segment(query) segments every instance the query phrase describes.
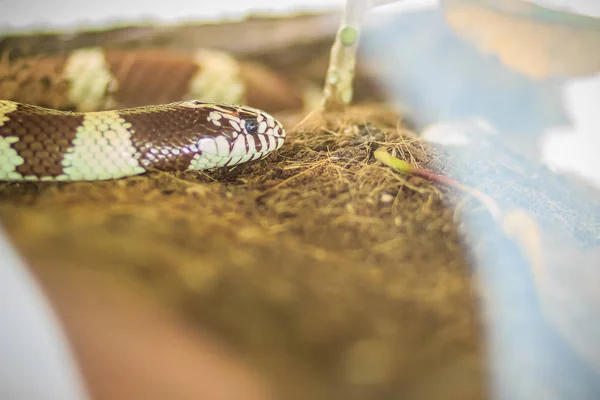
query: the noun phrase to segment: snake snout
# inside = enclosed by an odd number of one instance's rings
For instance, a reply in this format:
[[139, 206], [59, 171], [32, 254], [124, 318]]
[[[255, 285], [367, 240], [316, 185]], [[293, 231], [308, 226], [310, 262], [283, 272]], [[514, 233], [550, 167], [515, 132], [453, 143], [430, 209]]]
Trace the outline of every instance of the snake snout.
[[267, 113], [261, 112], [256, 119], [256, 128], [251, 132], [247, 132], [247, 140], [251, 142], [256, 152], [263, 153], [265, 154], [278, 149], [284, 144], [286, 133], [282, 124]]
[[212, 168], [216, 166], [230, 166], [262, 158], [269, 153], [278, 149], [284, 144], [286, 133], [281, 123], [265, 112], [247, 107], [238, 107], [237, 113], [229, 113], [224, 109], [216, 109], [211, 112], [208, 119], [217, 129], [215, 135], [201, 137], [197, 143], [198, 154], [194, 157], [195, 163], [190, 167], [194, 169], [201, 169]]
[[195, 169], [202, 169], [204, 165], [227, 166], [231, 166], [245, 162], [259, 159], [268, 154], [280, 148], [284, 143], [286, 132], [278, 121], [277, 123], [262, 132], [262, 134], [259, 129], [255, 134], [238, 134], [233, 138], [223, 135], [218, 135], [214, 137], [203, 137], [197, 143], [199, 160], [204, 160], [198, 163]]

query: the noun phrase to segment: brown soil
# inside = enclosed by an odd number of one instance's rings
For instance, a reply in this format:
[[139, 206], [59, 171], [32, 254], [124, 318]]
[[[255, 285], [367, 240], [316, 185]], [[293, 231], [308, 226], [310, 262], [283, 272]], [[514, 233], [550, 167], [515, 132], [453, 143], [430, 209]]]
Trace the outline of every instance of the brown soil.
[[[191, 321], [217, 334], [223, 341], [259, 363], [282, 382], [286, 399], [292, 397], [291, 387], [299, 398], [341, 398], [358, 390], [382, 396], [403, 392], [410, 398], [479, 398], [481, 389], [480, 353], [470, 276], [452, 219], [452, 211], [443, 205], [446, 192], [421, 179], [402, 177], [371, 159], [373, 142], [392, 144], [403, 156], [427, 167], [430, 159], [408, 132], [397, 126], [397, 117], [376, 107], [350, 110], [346, 115], [332, 116], [317, 128], [290, 130], [287, 145], [277, 154], [260, 162], [210, 173], [154, 174], [111, 182], [56, 184], [3, 184], [0, 214], [2, 222], [29, 262], [37, 268], [88, 269], [109, 277], [114, 284], [146, 292]], [[435, 390], [429, 384], [432, 375], [438, 383]]]

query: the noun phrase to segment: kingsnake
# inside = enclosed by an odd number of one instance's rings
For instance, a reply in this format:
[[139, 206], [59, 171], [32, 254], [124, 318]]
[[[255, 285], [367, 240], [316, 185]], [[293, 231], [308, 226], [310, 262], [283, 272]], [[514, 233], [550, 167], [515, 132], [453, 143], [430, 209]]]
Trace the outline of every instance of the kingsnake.
[[[257, 99], [249, 102], [258, 86], [255, 79], [244, 79], [240, 64], [224, 53], [204, 49], [191, 57], [175, 57], [160, 51], [108, 51], [97, 48], [79, 50], [67, 57], [58, 57], [26, 62], [14, 62], [0, 74], [0, 97], [8, 100], [0, 100], [0, 180], [10, 181], [33, 180], [67, 181], [115, 179], [144, 173], [150, 169], [169, 171], [200, 170], [233, 165], [258, 159], [283, 146], [286, 134], [282, 125], [269, 114], [251, 106], [274, 105], [265, 103], [268, 96], [253, 96]], [[279, 78], [270, 71], [252, 66], [261, 78], [280, 84]], [[36, 105], [24, 104], [31, 92], [37, 92]], [[162, 105], [149, 105], [158, 98]], [[35, 83], [27, 89], [24, 82]], [[30, 81], [21, 77], [26, 74]], [[242, 101], [250, 106], [241, 106]]]

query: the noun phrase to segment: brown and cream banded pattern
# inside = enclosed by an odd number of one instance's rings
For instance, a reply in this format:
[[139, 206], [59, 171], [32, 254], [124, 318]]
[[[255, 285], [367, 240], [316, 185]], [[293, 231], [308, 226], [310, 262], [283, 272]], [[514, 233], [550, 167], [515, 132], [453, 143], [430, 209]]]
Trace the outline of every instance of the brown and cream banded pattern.
[[99, 47], [77, 49], [68, 53], [37, 57], [0, 59], [0, 99], [64, 110], [86, 112], [135, 107], [197, 99], [223, 104], [245, 104], [272, 112], [301, 109], [304, 104], [304, 95], [288, 80], [265, 66], [237, 59], [228, 53], [211, 49], [199, 49], [193, 52], [160, 49], [110, 50]]
[[155, 106], [148, 106], [118, 110], [81, 113], [61, 111], [9, 101], [0, 101], [0, 180], [12, 180], [88, 181], [112, 179], [141, 174], [152, 168], [167, 171], [201, 170], [224, 166], [230, 166], [260, 158], [282, 146], [285, 138], [285, 131], [280, 123], [267, 113], [251, 107], [226, 105], [190, 100]]

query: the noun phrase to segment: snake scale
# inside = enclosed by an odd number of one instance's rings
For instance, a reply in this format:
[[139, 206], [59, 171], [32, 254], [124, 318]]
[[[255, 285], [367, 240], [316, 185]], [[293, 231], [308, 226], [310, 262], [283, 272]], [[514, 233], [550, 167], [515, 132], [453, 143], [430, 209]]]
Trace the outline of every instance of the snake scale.
[[18, 60], [4, 65], [0, 73], [0, 100], [0, 124], [0, 181], [89, 181], [115, 179], [141, 174], [151, 169], [167, 171], [201, 170], [234, 165], [258, 159], [282, 147], [286, 134], [282, 124], [266, 112], [254, 107], [267, 106], [270, 111], [290, 107], [289, 100], [270, 96], [269, 87], [285, 88], [285, 83], [274, 73], [259, 66], [245, 66], [225, 53], [211, 50], [200, 50], [188, 57], [163, 51], [107, 51], [100, 48], [79, 49], [70, 55], [36, 60]]

